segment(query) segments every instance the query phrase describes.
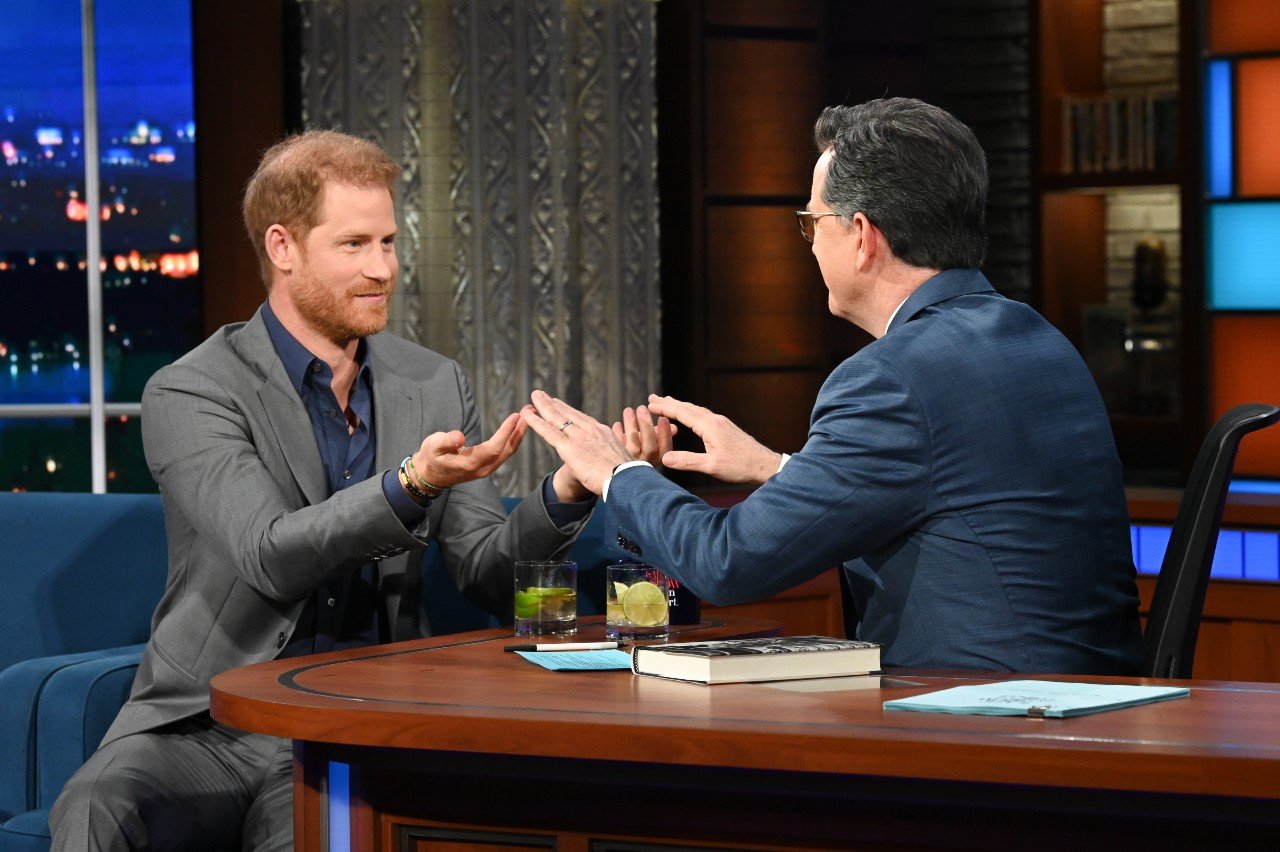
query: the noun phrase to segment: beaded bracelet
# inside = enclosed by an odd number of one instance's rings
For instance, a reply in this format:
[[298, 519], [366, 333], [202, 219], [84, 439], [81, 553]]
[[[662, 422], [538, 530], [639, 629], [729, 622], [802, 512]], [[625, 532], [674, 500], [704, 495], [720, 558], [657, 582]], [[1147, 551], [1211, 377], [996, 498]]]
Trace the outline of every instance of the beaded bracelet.
[[397, 477], [402, 487], [417, 504], [424, 506], [430, 501], [425, 494], [410, 481], [403, 467], [397, 470]]

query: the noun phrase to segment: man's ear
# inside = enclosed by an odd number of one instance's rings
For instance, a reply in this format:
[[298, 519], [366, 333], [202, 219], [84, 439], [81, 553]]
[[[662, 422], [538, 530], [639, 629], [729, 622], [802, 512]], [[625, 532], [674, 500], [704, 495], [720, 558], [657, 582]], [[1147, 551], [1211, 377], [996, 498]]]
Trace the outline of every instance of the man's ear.
[[294, 271], [298, 258], [298, 247], [285, 227], [277, 223], [272, 225], [268, 228], [264, 237], [264, 244], [268, 258], [278, 271], [288, 273]]
[[876, 261], [881, 248], [879, 240], [880, 232], [862, 212], [856, 212], [851, 219], [849, 227], [854, 239], [855, 262], [860, 270], [864, 270]]

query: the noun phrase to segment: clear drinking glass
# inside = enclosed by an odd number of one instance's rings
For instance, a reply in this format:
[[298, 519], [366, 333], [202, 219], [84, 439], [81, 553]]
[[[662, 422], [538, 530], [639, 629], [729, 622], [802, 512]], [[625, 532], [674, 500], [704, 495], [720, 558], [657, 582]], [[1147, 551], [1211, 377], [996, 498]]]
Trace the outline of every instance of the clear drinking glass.
[[569, 635], [577, 633], [577, 563], [569, 561], [536, 560], [515, 562], [514, 621], [516, 635]]
[[621, 563], [606, 567], [606, 636], [613, 639], [662, 638], [667, 637], [669, 628], [668, 579], [662, 572], [652, 566], [636, 563]]

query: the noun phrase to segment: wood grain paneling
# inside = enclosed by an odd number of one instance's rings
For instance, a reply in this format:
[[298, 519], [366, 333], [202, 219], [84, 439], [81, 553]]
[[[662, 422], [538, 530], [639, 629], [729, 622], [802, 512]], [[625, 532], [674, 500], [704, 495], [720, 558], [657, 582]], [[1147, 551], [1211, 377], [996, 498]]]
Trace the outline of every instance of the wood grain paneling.
[[[1232, 407], [1247, 402], [1280, 403], [1280, 316], [1268, 315], [1235, 316], [1219, 315], [1212, 318], [1212, 349], [1211, 360], [1212, 416], [1215, 420]], [[1269, 428], [1247, 435], [1242, 440], [1235, 468], [1236, 474], [1258, 476], [1280, 476], [1280, 428]]]
[[812, 126], [821, 108], [824, 82], [821, 72], [821, 54], [814, 42], [714, 37], [705, 41], [705, 190], [712, 195], [727, 194], [808, 196], [817, 155], [812, 140]]
[[1210, 50], [1216, 53], [1225, 53], [1280, 50], [1280, 5], [1273, 0], [1214, 0], [1207, 3], [1208, 19], [1207, 31]]
[[[1207, 591], [1202, 622], [1198, 634], [1193, 676], [1198, 679], [1280, 682], [1280, 584], [1244, 581], [1212, 580]], [[1143, 615], [1148, 611], [1156, 581], [1154, 577], [1144, 576], [1137, 580]]]
[[791, 206], [714, 207], [707, 210], [707, 361], [710, 367], [813, 366], [823, 363], [827, 349], [827, 293], [808, 244], [801, 238]]
[[809, 28], [815, 26], [815, 7], [822, 5], [814, 2], [796, 2], [792, 0], [705, 0], [705, 22], [709, 25], [782, 28]]
[[1082, 307], [1087, 304], [1106, 303], [1105, 196], [1100, 194], [1075, 194], [1047, 194], [1043, 196], [1042, 283], [1040, 297], [1040, 312], [1079, 348], [1082, 338]]
[[196, 0], [192, 6], [195, 41], [195, 76], [198, 182], [198, 206], [205, 331], [211, 333], [226, 323], [248, 320], [266, 296], [254, 249], [245, 235], [240, 212], [242, 189], [256, 168], [261, 152], [284, 136], [286, 125], [284, 49], [285, 39], [284, 3], [279, 0]]
[[778, 452], [793, 452], [800, 449], [807, 434], [810, 414], [819, 389], [827, 373], [821, 370], [713, 373], [708, 393], [710, 409], [726, 416], [762, 443]]
[[[1236, 108], [1238, 133], [1237, 154], [1238, 194], [1244, 196], [1280, 196], [1280, 107], [1280, 57], [1239, 62], [1237, 69], [1238, 90]], [[1280, 4], [1275, 13], [1280, 17]]]

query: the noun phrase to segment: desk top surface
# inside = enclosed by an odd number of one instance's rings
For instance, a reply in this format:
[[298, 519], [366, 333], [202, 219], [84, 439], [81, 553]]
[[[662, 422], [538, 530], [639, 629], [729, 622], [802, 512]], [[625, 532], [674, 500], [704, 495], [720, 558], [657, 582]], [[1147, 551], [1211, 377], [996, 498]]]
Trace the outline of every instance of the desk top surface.
[[[1069, 719], [943, 715], [885, 711], [882, 702], [956, 685], [1026, 677], [972, 673], [896, 672], [883, 677], [707, 686], [633, 675], [625, 671], [551, 672], [501, 649], [513, 639], [507, 630], [488, 630], [299, 659], [277, 660], [222, 673], [212, 683], [212, 714], [221, 721], [240, 728], [313, 742], [480, 753], [697, 765], [795, 772], [812, 772], [1280, 799], [1280, 685], [1200, 681], [1181, 682], [1125, 678], [1070, 678], [1100, 682], [1190, 685], [1190, 698]], [[776, 622], [724, 619], [685, 629], [672, 639], [687, 641], [747, 635], [777, 635]], [[600, 619], [586, 619], [577, 641], [603, 639]]]

